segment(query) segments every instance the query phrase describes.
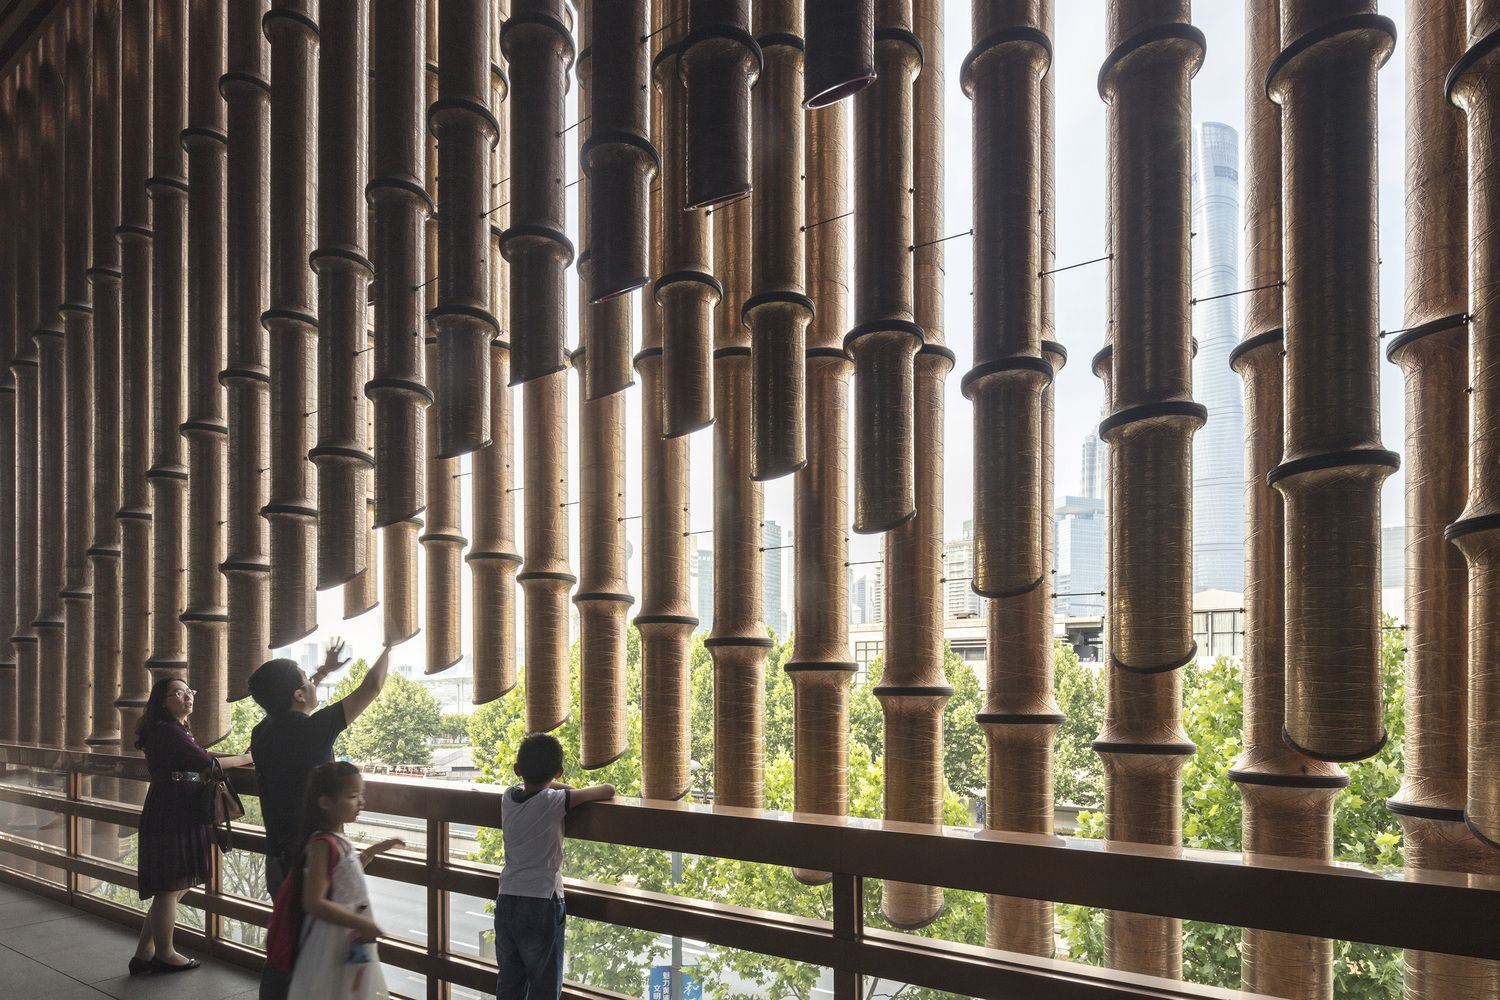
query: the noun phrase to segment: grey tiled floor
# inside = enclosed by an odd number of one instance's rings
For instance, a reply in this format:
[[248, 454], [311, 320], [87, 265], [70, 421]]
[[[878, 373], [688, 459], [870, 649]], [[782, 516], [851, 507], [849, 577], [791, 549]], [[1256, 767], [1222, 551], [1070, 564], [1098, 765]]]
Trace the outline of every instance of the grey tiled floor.
[[203, 962], [202, 968], [178, 975], [132, 979], [125, 970], [135, 947], [136, 934], [117, 924], [0, 883], [0, 996], [30, 1000], [135, 1000], [253, 1000], [257, 994], [257, 975], [183, 949]]

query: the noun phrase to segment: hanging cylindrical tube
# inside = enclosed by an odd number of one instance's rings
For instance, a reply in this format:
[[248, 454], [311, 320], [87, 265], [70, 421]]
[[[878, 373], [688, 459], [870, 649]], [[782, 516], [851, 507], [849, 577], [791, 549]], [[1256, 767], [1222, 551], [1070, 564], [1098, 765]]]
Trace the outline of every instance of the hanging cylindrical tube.
[[[674, 56], [685, 33], [686, 0], [666, 0], [653, 5], [653, 42], [661, 47], [652, 61], [658, 99], [651, 103], [654, 146], [663, 152], [663, 177], [651, 196], [651, 261], [657, 307], [645, 303], [642, 348], [634, 361], [641, 385], [641, 518], [642, 590], [639, 613], [633, 622], [641, 636], [641, 737], [642, 797], [677, 800], [690, 790], [690, 642], [698, 621], [693, 610], [689, 579], [689, 443], [686, 438], [665, 436], [663, 337], [672, 324], [696, 323], [711, 339], [713, 303], [718, 299], [717, 283], [707, 272], [711, 267], [708, 229], [703, 213], [680, 212], [681, 183], [681, 127], [686, 106]], [[685, 250], [697, 267], [690, 280], [661, 285]], [[697, 285], [704, 291], [678, 299], [675, 294]]]
[[[489, 306], [489, 226], [487, 214], [491, 210], [490, 148], [499, 138], [498, 124], [490, 108], [490, 68], [491, 0], [444, 0], [439, 5], [438, 99], [428, 109], [428, 122], [438, 147], [439, 198], [437, 307], [427, 317], [437, 339], [436, 366], [431, 373], [436, 407], [427, 415], [437, 434], [437, 457], [452, 458], [475, 451], [488, 443], [490, 427], [490, 345], [500, 331]], [[548, 183], [560, 201], [561, 186]]]
[[806, 65], [803, 106], [809, 110], [831, 105], [853, 95], [873, 83], [877, 77], [874, 56], [874, 0], [822, 0], [806, 5]]
[[[796, 811], [841, 816], [848, 812], [849, 756], [849, 684], [856, 669], [848, 639], [848, 398], [851, 363], [841, 346], [848, 315], [849, 194], [850, 106], [841, 102], [807, 113], [805, 136], [806, 218], [821, 223], [806, 232], [806, 282], [818, 309], [807, 331], [807, 465], [793, 476], [795, 549], [793, 650], [784, 666], [793, 687], [794, 725], [794, 790]], [[832, 873], [795, 869], [796, 878], [810, 884], [826, 884]]]
[[791, 0], [764, 0], [756, 6], [755, 23], [765, 62], [754, 100], [754, 134], [752, 210], [753, 256], [742, 246], [736, 252], [752, 258], [750, 297], [743, 302], [741, 319], [748, 328], [751, 357], [751, 477], [757, 480], [780, 479], [806, 464], [805, 418], [806, 330], [815, 313], [813, 301], [805, 294], [803, 112], [800, 101], [803, 54], [801, 4]]
[[[872, 186], [885, 195], [881, 216], [867, 229], [858, 224], [871, 216], [856, 216], [862, 257], [857, 263], [857, 296], [867, 317], [907, 309], [911, 330], [894, 332], [879, 320], [862, 336], [858, 326], [845, 342], [855, 355], [856, 397], [860, 398], [860, 359], [894, 345], [913, 377], [907, 410], [916, 439], [924, 443], [919, 455], [907, 454], [915, 516], [896, 519], [884, 541], [884, 669], [874, 690], [884, 714], [885, 818], [940, 825], [944, 792], [942, 723], [944, 707], [953, 690], [944, 675], [943, 501], [944, 384], [955, 358], [944, 345], [941, 245], [923, 247], [922, 281], [918, 292], [913, 247], [918, 225], [926, 234], [942, 228], [941, 143], [923, 148], [923, 185], [919, 190], [913, 160], [916, 71], [925, 45], [934, 54], [928, 103], [941, 93], [942, 29], [931, 4], [924, 5], [923, 38], [906, 29], [919, 27], [911, 0], [877, 4], [877, 62], [889, 74], [855, 99], [856, 185]], [[942, 888], [887, 881], [882, 892], [882, 913], [891, 925], [908, 929], [929, 925], [942, 912]], [[881, 171], [871, 156], [889, 157], [904, 178], [902, 198], [875, 180]], [[871, 125], [878, 118], [888, 138], [902, 145], [866, 144], [860, 129]], [[878, 273], [905, 284], [904, 301], [899, 290], [872, 288], [866, 283]], [[887, 270], [866, 270], [864, 256], [883, 256]], [[927, 330], [924, 345], [913, 361], [905, 352], [922, 342], [911, 332]], [[856, 531], [859, 527], [859, 444], [856, 448]], [[903, 232], [901, 261], [894, 259], [894, 232]], [[856, 205], [874, 210], [868, 191], [856, 195]], [[882, 120], [884, 113], [900, 112], [902, 125]]]
[[38, 355], [33, 334], [39, 316], [38, 253], [39, 206], [35, 196], [38, 170], [39, 114], [36, 86], [38, 54], [34, 51], [28, 55], [18, 76], [15, 108], [18, 179], [16, 210], [16, 314], [11, 368], [17, 383], [15, 436], [16, 458], [15, 491], [16, 515], [16, 616], [12, 638], [17, 658], [17, 738], [25, 743], [37, 741], [39, 685], [39, 643], [33, 624], [37, 609], [37, 575], [39, 514], [37, 473]]
[[[1099, 92], [1107, 107], [1109, 182], [1110, 313], [1113, 350], [1105, 365], [1109, 414], [1099, 428], [1110, 449], [1110, 577], [1108, 614], [1113, 620], [1107, 679], [1106, 725], [1095, 745], [1105, 762], [1107, 838], [1174, 847], [1181, 844], [1180, 775], [1185, 756], [1194, 750], [1181, 730], [1181, 668], [1193, 658], [1191, 587], [1191, 440], [1207, 411], [1191, 399], [1190, 246], [1190, 82], [1202, 59], [1205, 39], [1190, 23], [1187, 0], [1151, 5], [1115, 0], [1108, 7], [1108, 55], [1099, 75]], [[1171, 919], [1110, 910], [1106, 919], [1106, 963], [1114, 968], [1169, 978], [1181, 978], [1181, 922]]]
[[261, 513], [269, 523], [271, 647], [287, 646], [316, 630], [317, 520], [316, 469], [307, 457], [313, 443], [310, 417], [317, 406], [316, 383], [317, 294], [309, 261], [316, 238], [318, 72], [316, 66], [319, 40], [314, 0], [274, 0], [262, 23], [270, 48], [272, 88], [270, 126], [270, 307], [262, 318], [268, 334], [270, 391], [270, 479], [268, 501]]
[[1493, 473], [1500, 456], [1500, 406], [1497, 358], [1500, 354], [1500, 260], [1495, 253], [1494, 236], [1500, 226], [1500, 181], [1496, 181], [1497, 155], [1495, 131], [1500, 121], [1500, 60], [1495, 43], [1500, 37], [1500, 0], [1470, 0], [1467, 49], [1448, 77], [1447, 87], [1452, 100], [1466, 112], [1468, 130], [1469, 274], [1471, 433], [1467, 506], [1446, 532], [1468, 561], [1469, 709], [1467, 798], [1464, 814], [1470, 830], [1492, 848], [1500, 848], [1500, 680], [1500, 513], [1500, 488]]
[[[377, 536], [374, 524], [373, 470], [365, 474], [364, 517], [364, 539], [366, 558], [366, 570], [352, 578], [343, 588], [343, 618], [347, 620], [364, 615], [379, 605], [381, 593]], [[372, 401], [361, 397], [356, 404], [365, 415], [365, 442], [372, 442], [374, 437], [374, 407]], [[366, 335], [364, 352], [373, 352], [374, 332], [370, 329]]]
[[66, 194], [61, 166], [66, 151], [65, 20], [55, 21], [42, 40], [37, 90], [39, 122], [37, 154], [38, 250], [38, 317], [33, 333], [39, 359], [37, 493], [39, 512], [36, 627], [38, 638], [38, 741], [61, 746], [65, 735], [66, 691], [66, 641], [63, 599], [65, 522], [55, 513], [63, 509], [65, 477], [65, 324], [58, 305], [64, 302], [65, 206]]
[[687, 209], [702, 209], [743, 197], [752, 191], [751, 146], [751, 92], [762, 69], [762, 53], [751, 33], [751, 6], [749, 0], [688, 0], [688, 32], [677, 52], [678, 71], [687, 91], [685, 201]]
[[64, 350], [65, 435], [63, 524], [66, 542], [61, 596], [65, 619], [65, 745], [83, 750], [92, 728], [93, 690], [93, 566], [88, 554], [94, 523], [94, 318], [89, 269], [93, 248], [92, 233], [93, 3], [76, 0], [68, 8], [64, 183], [65, 217], [64, 294], [61, 309], [65, 325]]
[[[8, 634], [14, 624], [16, 601], [16, 379], [8, 363], [0, 369], [0, 630], [0, 688], [0, 740], [16, 741], [18, 723], [17, 660], [15, 648]], [[18, 69], [0, 80], [0, 172], [0, 216], [14, 220], [11, 238], [0, 242], [0, 345], [14, 345], [16, 318], [16, 272], [20, 216], [24, 213], [17, 196], [22, 184], [17, 146], [15, 109]], [[103, 722], [96, 713], [96, 726]]]
[[715, 269], [724, 290], [715, 318], [714, 393], [713, 628], [704, 643], [713, 659], [714, 802], [759, 809], [764, 801], [764, 664], [770, 641], [763, 618], [762, 487], [752, 479], [751, 366], [749, 339], [740, 318], [750, 290], [753, 201], [746, 199], [714, 209]]
[[567, 597], [578, 579], [570, 572], [568, 557], [567, 370], [526, 383], [522, 391], [522, 430], [525, 437], [523, 480], [524, 521], [523, 562], [516, 578], [525, 596], [525, 669], [526, 727], [528, 732], [548, 732], [565, 722], [571, 713], [569, 679], [570, 616]]
[[876, 6], [876, 60], [878, 80], [855, 97], [855, 161], [854, 165], [856, 237], [854, 325], [843, 342], [855, 364], [854, 465], [854, 532], [883, 533], [916, 516], [914, 477], [914, 357], [924, 342], [924, 333], [913, 317], [913, 201], [912, 92], [924, 61], [920, 43], [911, 32], [911, 0], [879, 0]]
[[687, 0], [666, 0], [659, 4], [661, 49], [652, 62], [657, 96], [652, 112], [660, 118], [657, 147], [662, 152], [663, 170], [659, 186], [661, 211], [653, 214], [661, 233], [663, 259], [654, 270], [653, 298], [660, 309], [662, 430], [669, 437], [685, 436], [711, 424], [714, 418], [713, 383], [713, 311], [723, 292], [713, 274], [710, 216], [704, 211], [688, 210], [686, 198], [686, 146], [688, 102], [677, 60], [686, 33]]
[[[650, 50], [647, 43], [649, 12], [648, 0], [608, 0], [591, 4], [593, 87], [587, 102], [580, 95], [580, 116], [591, 114], [591, 134], [580, 153], [580, 161], [593, 187], [590, 205], [593, 263], [586, 294], [595, 303], [643, 287], [649, 280], [647, 209], [649, 187], [660, 171], [659, 159], [649, 137], [649, 100]], [[628, 347], [610, 354], [615, 367], [611, 381], [629, 380]]]
[[962, 86], [974, 102], [975, 248], [974, 367], [963, 378], [963, 392], [974, 404], [975, 477], [972, 590], [986, 598], [1008, 598], [1042, 585], [1041, 537], [1051, 498], [1041, 495], [1041, 395], [1052, 377], [1052, 366], [1040, 356], [1039, 306], [1040, 80], [1050, 70], [1051, 42], [1040, 30], [1039, 0], [1017, 5], [978, 4], [973, 8], [973, 47], [964, 61]]
[[1380, 446], [1377, 324], [1378, 237], [1376, 159], [1376, 72], [1394, 48], [1394, 25], [1374, 12], [1374, 2], [1309, 5], [1282, 0], [1282, 51], [1266, 74], [1266, 91], [1282, 108], [1283, 145], [1285, 326], [1285, 452], [1268, 479], [1284, 497], [1286, 542], [1286, 741], [1304, 755], [1330, 761], [1354, 761], [1375, 755], [1385, 744], [1380, 667], [1379, 486], [1399, 464], [1399, 456]]
[[[151, 173], [153, 62], [153, 13], [150, 4], [122, 4], [120, 222], [115, 232], [121, 245], [121, 503], [117, 514], [121, 535], [121, 688], [119, 701], [121, 733], [132, 733], [146, 703], [151, 684], [145, 661], [149, 655], [153, 517], [152, 498], [145, 476], [150, 462], [152, 415], [152, 358], [151, 329], [153, 209], [145, 184]], [[127, 737], [121, 748], [128, 753], [136, 752]]]
[[228, 485], [224, 563], [229, 619], [226, 647], [228, 698], [235, 701], [249, 695], [248, 678], [267, 659], [270, 635], [268, 528], [260, 512], [267, 502], [269, 360], [267, 336], [260, 317], [269, 305], [269, 122], [271, 101], [267, 49], [261, 25], [270, 0], [250, 0], [230, 6], [227, 29], [227, 71], [219, 84], [227, 106], [228, 139], [226, 177], [226, 260], [227, 367], [218, 377], [226, 389], [228, 410]]
[[574, 247], [566, 235], [564, 98], [574, 53], [564, 0], [513, 0], [513, 13], [502, 29], [502, 45], [510, 69], [511, 223], [504, 236], [503, 251], [510, 265], [512, 386], [566, 370], [565, 269], [573, 262]]
[[340, 586], [366, 571], [366, 477], [373, 462], [367, 441], [363, 394], [366, 377], [367, 288], [373, 269], [367, 257], [368, 217], [363, 195], [368, 172], [369, 9], [366, 0], [323, 0], [320, 7], [320, 49], [318, 61], [317, 172], [317, 247], [309, 260], [317, 278], [317, 445], [307, 454], [317, 469], [317, 590]]
[[[1332, 763], [1313, 761], [1294, 753], [1281, 738], [1284, 715], [1284, 514], [1281, 494], [1266, 484], [1266, 474], [1280, 463], [1283, 444], [1283, 296], [1279, 283], [1282, 271], [1282, 174], [1281, 111], [1264, 93], [1265, 71], [1280, 52], [1279, 0], [1251, 0], [1246, 6], [1246, 127], [1244, 169], [1246, 244], [1244, 285], [1258, 289], [1247, 296], [1243, 340], [1230, 355], [1231, 364], [1243, 379], [1245, 419], [1244, 749], [1229, 773], [1241, 793], [1243, 842], [1247, 852], [1295, 856], [1326, 862], [1332, 860], [1332, 814], [1338, 790], [1349, 781]], [[1333, 986], [1333, 946], [1330, 940], [1245, 928], [1242, 939], [1242, 980], [1245, 989], [1300, 1000], [1330, 1000]]]

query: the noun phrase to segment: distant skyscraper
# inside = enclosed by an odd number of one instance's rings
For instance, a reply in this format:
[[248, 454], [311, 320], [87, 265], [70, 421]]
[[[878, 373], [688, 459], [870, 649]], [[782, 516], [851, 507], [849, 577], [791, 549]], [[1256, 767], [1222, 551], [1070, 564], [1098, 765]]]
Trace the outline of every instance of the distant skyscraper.
[[851, 615], [850, 620], [852, 624], [875, 624], [883, 621], [883, 566], [876, 565], [872, 572], [863, 574], [852, 583], [851, 590]]
[[711, 631], [713, 624], [713, 550], [699, 547], [697, 551], [696, 566], [696, 592], [698, 624], [697, 631], [706, 632]]
[[1055, 614], [1073, 617], [1087, 617], [1102, 614], [1104, 609], [1105, 569], [1106, 521], [1104, 500], [1097, 498], [1066, 496], [1062, 505], [1055, 509], [1055, 525], [1056, 593]]
[[1193, 513], [1194, 591], [1217, 590], [1243, 592], [1244, 506], [1244, 422], [1241, 380], [1230, 368], [1229, 355], [1240, 339], [1240, 297], [1228, 294], [1239, 290], [1239, 207], [1238, 134], [1226, 124], [1206, 122], [1194, 129], [1192, 196], [1193, 251], [1192, 296], [1203, 301], [1193, 307], [1193, 331], [1198, 347], [1193, 366], [1194, 398], [1208, 408], [1208, 422], [1193, 438]]
[[963, 535], [961, 539], [947, 541], [944, 546], [945, 612], [947, 618], [964, 618], [981, 616], [988, 605], [972, 589], [974, 564], [973, 520], [966, 520], [963, 526]]
[[[1082, 447], [1081, 476], [1081, 495], [1087, 498], [1104, 500], [1107, 483], [1106, 463], [1107, 445], [1099, 438], [1096, 425], [1085, 437]], [[1105, 416], [1101, 406], [1101, 419]]]
[[788, 633], [782, 593], [783, 567], [782, 529], [775, 521], [766, 521], [763, 525], [762, 539], [763, 553], [763, 597], [765, 622], [780, 639], [785, 639]]

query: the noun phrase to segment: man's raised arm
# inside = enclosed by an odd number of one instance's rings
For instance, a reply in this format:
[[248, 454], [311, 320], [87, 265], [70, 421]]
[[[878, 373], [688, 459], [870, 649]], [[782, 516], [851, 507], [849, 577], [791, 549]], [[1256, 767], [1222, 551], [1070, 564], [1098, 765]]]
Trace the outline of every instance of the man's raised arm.
[[386, 681], [388, 673], [390, 647], [386, 646], [369, 669], [361, 684], [340, 702], [344, 707], [346, 724], [351, 724], [374, 702], [381, 692]]

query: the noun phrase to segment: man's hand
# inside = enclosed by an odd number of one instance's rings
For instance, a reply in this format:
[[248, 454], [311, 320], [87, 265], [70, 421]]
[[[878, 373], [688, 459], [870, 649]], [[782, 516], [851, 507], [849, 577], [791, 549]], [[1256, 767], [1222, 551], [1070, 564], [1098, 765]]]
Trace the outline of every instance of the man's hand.
[[341, 669], [349, 663], [350, 657], [340, 658], [345, 647], [345, 642], [339, 637], [334, 637], [326, 652], [324, 662], [310, 681], [316, 685], [329, 675]]

